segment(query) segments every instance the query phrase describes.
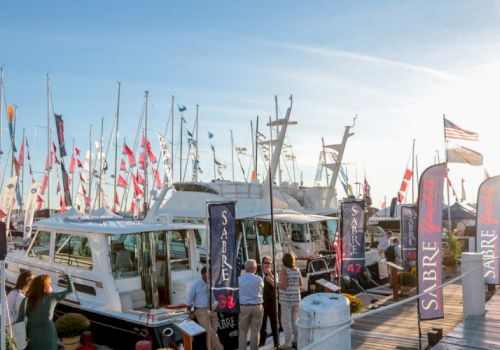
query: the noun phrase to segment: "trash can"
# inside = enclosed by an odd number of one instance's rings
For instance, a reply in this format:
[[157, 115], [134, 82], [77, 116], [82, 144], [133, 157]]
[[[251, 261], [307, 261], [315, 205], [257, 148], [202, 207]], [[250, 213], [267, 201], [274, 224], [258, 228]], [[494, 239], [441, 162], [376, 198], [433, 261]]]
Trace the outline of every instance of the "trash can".
[[[298, 334], [298, 349], [302, 349], [336, 330], [340, 326], [349, 323], [350, 315], [350, 308], [348, 299], [342, 295], [334, 293], [316, 293], [306, 297], [300, 302], [299, 309], [299, 319], [296, 321]], [[340, 350], [351, 350], [351, 331], [349, 326], [329, 338], [328, 341], [315, 345], [313, 350], [327, 350], [331, 349]]]

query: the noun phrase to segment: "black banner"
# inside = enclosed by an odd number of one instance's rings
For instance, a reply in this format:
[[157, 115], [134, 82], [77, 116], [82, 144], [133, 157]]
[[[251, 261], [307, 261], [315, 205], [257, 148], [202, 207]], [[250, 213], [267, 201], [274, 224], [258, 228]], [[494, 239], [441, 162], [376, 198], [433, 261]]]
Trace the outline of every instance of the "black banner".
[[62, 115], [54, 114], [57, 133], [59, 146], [60, 154], [61, 159], [67, 155], [65, 148], [64, 133], [64, 125], [62, 117]]
[[235, 313], [239, 312], [238, 270], [236, 265], [238, 252], [235, 222], [235, 202], [226, 203], [208, 204], [208, 208], [210, 235], [210, 271], [212, 299], [211, 310], [218, 312], [226, 312]]
[[364, 212], [364, 201], [353, 201], [349, 202], [343, 202], [341, 205], [341, 223], [343, 264], [342, 269], [342, 274], [354, 277], [358, 275], [363, 271], [365, 264], [365, 235]]
[[401, 208], [401, 229], [402, 251], [402, 257], [404, 262], [411, 263], [415, 263], [417, 258], [417, 215], [416, 206], [412, 205], [402, 205]]
[[60, 164], [62, 166], [61, 167], [63, 186], [65, 199], [65, 203], [67, 207], [68, 207], [72, 206], [72, 202], [70, 190], [69, 185], [69, 177], [66, 171], [63, 160]]

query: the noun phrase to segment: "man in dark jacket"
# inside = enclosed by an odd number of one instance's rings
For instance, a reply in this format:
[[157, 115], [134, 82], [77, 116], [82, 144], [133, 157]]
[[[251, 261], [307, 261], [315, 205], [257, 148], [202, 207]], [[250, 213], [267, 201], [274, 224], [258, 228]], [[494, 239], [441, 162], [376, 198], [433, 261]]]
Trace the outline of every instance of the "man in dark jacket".
[[263, 301], [264, 315], [260, 332], [260, 342], [259, 346], [263, 346], [265, 344], [267, 336], [267, 319], [269, 318], [273, 336], [274, 347], [279, 347], [279, 336], [277, 327], [276, 302], [275, 287], [274, 289], [275, 279], [275, 275], [271, 269], [272, 263], [272, 259], [269, 255], [262, 258], [261, 272], [261, 276], [264, 280]]

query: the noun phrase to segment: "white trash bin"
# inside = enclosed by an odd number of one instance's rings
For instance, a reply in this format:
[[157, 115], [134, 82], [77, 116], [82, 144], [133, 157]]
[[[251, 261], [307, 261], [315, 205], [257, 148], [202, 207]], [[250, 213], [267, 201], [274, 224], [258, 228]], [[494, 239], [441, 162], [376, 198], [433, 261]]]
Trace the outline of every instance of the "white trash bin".
[[[345, 296], [334, 293], [316, 293], [306, 297], [300, 302], [299, 319], [296, 321], [298, 334], [298, 349], [302, 349], [336, 330], [340, 326], [349, 323], [350, 315], [350, 310], [349, 301]], [[322, 343], [314, 346], [314, 350], [328, 350], [332, 349], [339, 350], [351, 350], [351, 331], [349, 326]]]

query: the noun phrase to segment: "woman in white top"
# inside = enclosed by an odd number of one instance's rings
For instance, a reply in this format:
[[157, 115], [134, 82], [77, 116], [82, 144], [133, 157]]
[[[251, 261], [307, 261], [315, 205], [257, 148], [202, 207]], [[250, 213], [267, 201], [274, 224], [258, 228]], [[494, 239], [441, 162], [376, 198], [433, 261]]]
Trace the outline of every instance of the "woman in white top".
[[299, 304], [301, 299], [300, 292], [300, 287], [302, 287], [302, 282], [300, 270], [295, 265], [295, 257], [289, 253], [284, 254], [282, 259], [284, 267], [279, 276], [279, 302], [281, 306], [281, 322], [285, 335], [285, 345], [280, 349], [292, 349], [292, 345], [297, 342], [297, 329], [295, 323], [298, 318], [299, 310]]
[[19, 309], [22, 302], [25, 298], [27, 292], [34, 277], [33, 273], [29, 271], [23, 271], [18, 277], [15, 288], [8, 293], [7, 298], [7, 302], [10, 319], [10, 323], [14, 323], [18, 322]]

